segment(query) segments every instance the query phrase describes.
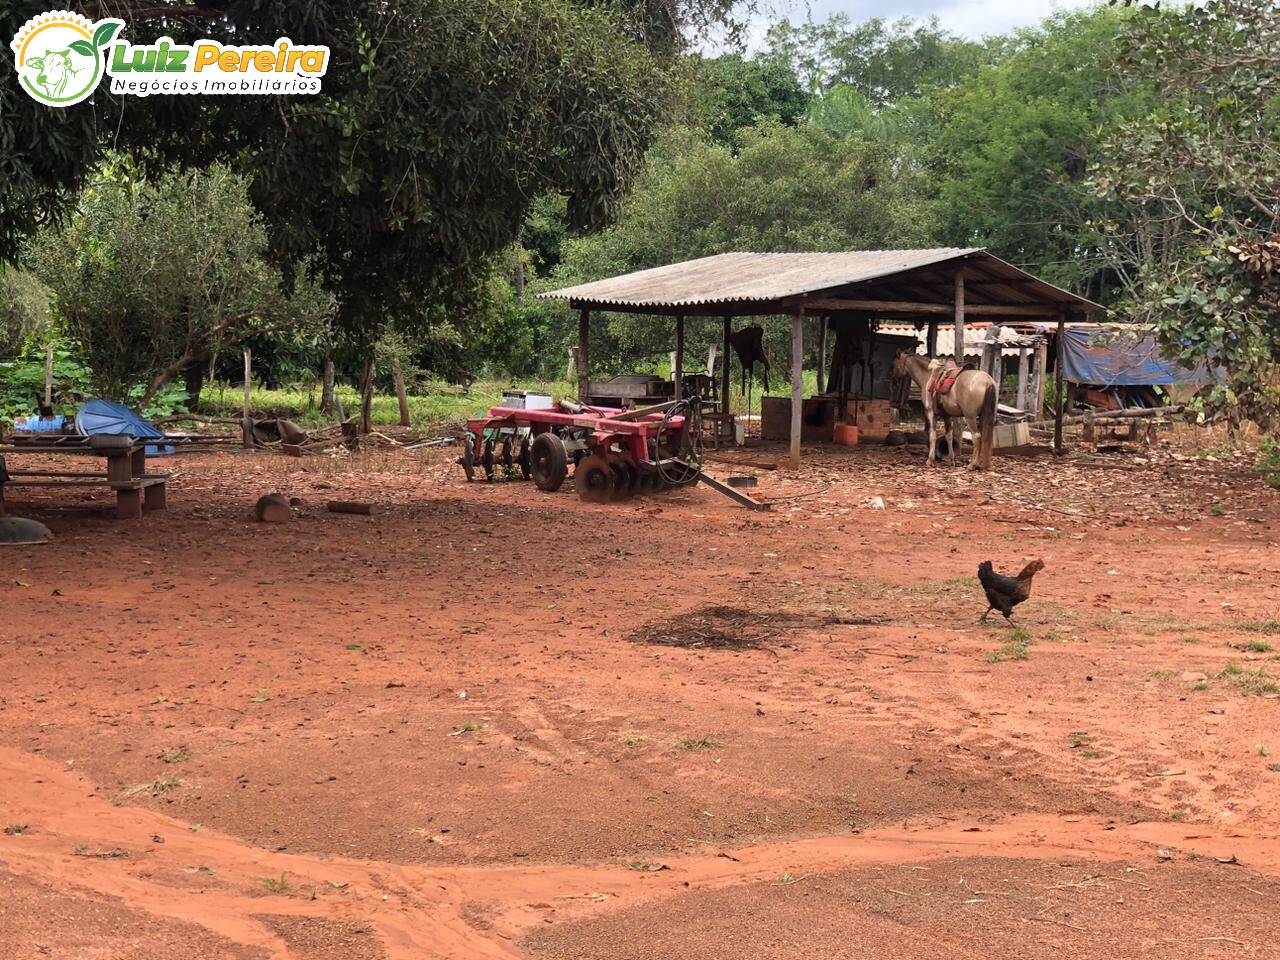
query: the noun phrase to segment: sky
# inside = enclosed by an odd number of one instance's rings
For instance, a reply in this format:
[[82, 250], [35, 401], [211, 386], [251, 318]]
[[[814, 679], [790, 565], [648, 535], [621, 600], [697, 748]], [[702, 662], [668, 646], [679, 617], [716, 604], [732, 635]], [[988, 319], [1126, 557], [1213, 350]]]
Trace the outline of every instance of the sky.
[[1003, 33], [1017, 27], [1034, 25], [1056, 11], [1090, 5], [1093, 0], [760, 0], [760, 11], [753, 20], [749, 46], [756, 47], [770, 20], [785, 19], [801, 23], [810, 16], [819, 23], [835, 13], [845, 13], [854, 23], [877, 17], [892, 21], [902, 17], [923, 18], [937, 16], [943, 27], [956, 33], [976, 39], [984, 35]]

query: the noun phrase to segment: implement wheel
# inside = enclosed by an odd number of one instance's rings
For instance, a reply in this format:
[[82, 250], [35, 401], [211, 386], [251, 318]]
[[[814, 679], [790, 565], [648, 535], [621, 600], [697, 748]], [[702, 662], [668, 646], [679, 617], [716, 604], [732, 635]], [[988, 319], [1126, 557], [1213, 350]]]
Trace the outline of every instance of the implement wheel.
[[486, 480], [493, 481], [495, 474], [495, 462], [494, 449], [495, 445], [493, 439], [487, 439], [484, 443], [481, 462], [485, 472]]
[[528, 480], [532, 477], [531, 468], [531, 447], [529, 438], [526, 435], [522, 440], [518, 457], [516, 458], [523, 480]]
[[588, 502], [603, 503], [612, 499], [616, 488], [615, 474], [612, 466], [604, 457], [597, 454], [589, 454], [579, 462], [574, 474], [574, 486], [580, 498]]
[[462, 441], [462, 452], [456, 461], [463, 468], [467, 481], [470, 482], [474, 480], [475, 469], [474, 458], [474, 438], [468, 434]]
[[529, 452], [530, 470], [533, 480], [539, 489], [553, 493], [561, 487], [567, 475], [567, 454], [563, 441], [555, 434], [547, 432], [539, 434], [534, 440]]

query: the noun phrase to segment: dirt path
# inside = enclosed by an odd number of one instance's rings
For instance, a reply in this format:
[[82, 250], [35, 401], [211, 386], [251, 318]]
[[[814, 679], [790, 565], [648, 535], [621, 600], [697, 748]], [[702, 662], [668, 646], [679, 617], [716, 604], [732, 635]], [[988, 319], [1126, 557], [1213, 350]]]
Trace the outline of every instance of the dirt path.
[[[160, 948], [194, 958], [715, 957], [737, 928], [754, 957], [1083, 956], [1103, 936], [1120, 956], [1266, 955], [1280, 833], [1280, 767], [1275, 763], [1280, 593], [1276, 500], [1233, 458], [1182, 447], [1143, 457], [1003, 462], [994, 476], [927, 471], [899, 451], [818, 452], [799, 475], [763, 474], [761, 492], [780, 499], [770, 514], [745, 513], [703, 489], [600, 507], [518, 484], [464, 485], [444, 455], [309, 459], [229, 456], [183, 458], [168, 512], [132, 525], [29, 505], [60, 537], [47, 548], [6, 553], [10, 621], [0, 629], [0, 822], [17, 829], [0, 839], [0, 955], [149, 958]], [[1014, 569], [1035, 556], [1049, 564], [1017, 628], [978, 624], [977, 561]], [[286, 527], [253, 524], [246, 515], [257, 495], [277, 489], [304, 502]], [[335, 492], [388, 505], [377, 518], [335, 517], [318, 507]], [[980, 911], [985, 934], [974, 940], [957, 918]], [[1188, 909], [1214, 921], [1183, 930]]]

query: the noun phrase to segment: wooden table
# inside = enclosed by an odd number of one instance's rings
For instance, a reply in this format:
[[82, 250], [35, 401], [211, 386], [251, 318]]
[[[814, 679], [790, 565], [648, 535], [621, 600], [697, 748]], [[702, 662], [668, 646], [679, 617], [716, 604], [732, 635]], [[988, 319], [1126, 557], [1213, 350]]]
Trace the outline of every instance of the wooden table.
[[[116, 492], [116, 517], [123, 519], [139, 519], [145, 511], [163, 510], [166, 505], [165, 485], [169, 474], [146, 472], [146, 445], [162, 441], [135, 440], [131, 437], [50, 437], [34, 438], [0, 444], [0, 513], [3, 512], [4, 493], [7, 487], [69, 487], [106, 486]], [[12, 456], [36, 455], [103, 457], [106, 462], [105, 472], [5, 469], [5, 454]]]

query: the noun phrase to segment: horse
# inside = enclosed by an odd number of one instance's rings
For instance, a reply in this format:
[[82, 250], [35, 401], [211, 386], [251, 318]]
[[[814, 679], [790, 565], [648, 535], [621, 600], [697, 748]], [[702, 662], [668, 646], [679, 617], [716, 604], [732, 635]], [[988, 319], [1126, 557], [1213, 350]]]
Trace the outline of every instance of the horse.
[[900, 380], [910, 377], [919, 387], [925, 415], [928, 444], [928, 465], [936, 463], [936, 445], [935, 422], [939, 412], [943, 416], [949, 437], [948, 445], [950, 463], [954, 465], [957, 451], [961, 445], [963, 425], [967, 423], [974, 437], [974, 448], [968, 469], [989, 469], [991, 465], [998, 393], [995, 382], [991, 376], [981, 370], [965, 369], [959, 372], [953, 385], [946, 394], [931, 393], [930, 384], [943, 368], [939, 361], [903, 351], [896, 356], [892, 370], [892, 378]]

